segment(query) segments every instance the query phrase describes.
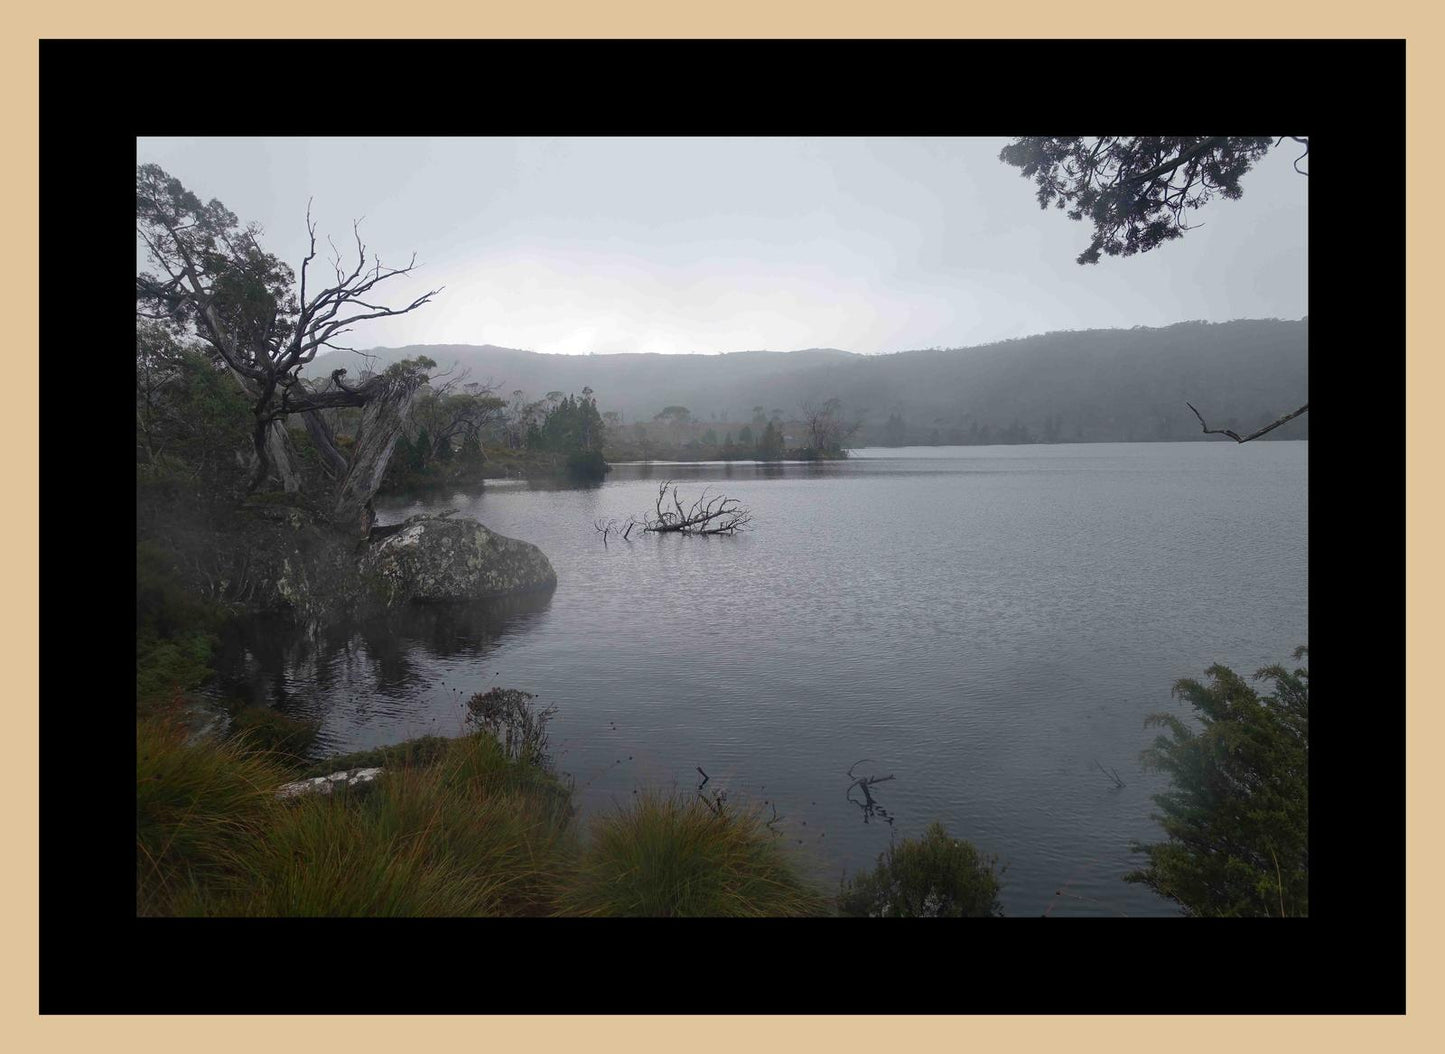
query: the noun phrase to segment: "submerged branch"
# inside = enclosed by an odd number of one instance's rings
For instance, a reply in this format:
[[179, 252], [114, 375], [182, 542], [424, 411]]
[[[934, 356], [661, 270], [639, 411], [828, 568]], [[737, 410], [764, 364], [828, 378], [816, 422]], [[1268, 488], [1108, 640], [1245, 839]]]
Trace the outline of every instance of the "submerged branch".
[[[740, 504], [739, 499], [719, 495], [709, 498], [707, 490], [689, 507], [684, 507], [675, 485], [669, 480], [661, 483], [655, 503], [655, 517], [641, 519], [644, 532], [661, 533], [681, 533], [705, 535], [730, 534], [746, 528], [751, 520], [751, 512]], [[665, 510], [664, 505], [670, 498], [673, 508]]]

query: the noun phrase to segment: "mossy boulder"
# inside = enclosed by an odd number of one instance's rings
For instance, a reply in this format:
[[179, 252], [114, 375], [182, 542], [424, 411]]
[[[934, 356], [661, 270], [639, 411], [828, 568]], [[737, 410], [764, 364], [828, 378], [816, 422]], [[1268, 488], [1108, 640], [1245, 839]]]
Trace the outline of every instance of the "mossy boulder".
[[554, 589], [558, 578], [549, 560], [535, 545], [495, 533], [471, 518], [413, 516], [371, 543], [362, 559], [362, 572], [382, 600], [390, 607], [407, 602], [457, 602], [495, 598]]

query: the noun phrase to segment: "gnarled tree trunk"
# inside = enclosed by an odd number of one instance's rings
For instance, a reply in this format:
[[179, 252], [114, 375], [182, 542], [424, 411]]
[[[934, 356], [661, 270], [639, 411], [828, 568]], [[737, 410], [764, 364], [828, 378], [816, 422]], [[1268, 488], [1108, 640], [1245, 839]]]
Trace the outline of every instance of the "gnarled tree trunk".
[[295, 469], [291, 455], [291, 442], [282, 419], [271, 420], [266, 427], [264, 444], [266, 465], [254, 467], [256, 472], [263, 481], [268, 475], [273, 476], [280, 481], [285, 491], [289, 493], [297, 492], [300, 488], [300, 479]]
[[375, 518], [371, 502], [382, 481], [395, 444], [402, 431], [419, 383], [415, 376], [392, 379], [384, 389], [366, 404], [352, 457], [338, 490], [332, 513], [333, 522], [363, 539], [368, 536]]
[[320, 411], [306, 411], [301, 415], [311, 441], [321, 457], [324, 468], [332, 478], [341, 479], [345, 477], [349, 467], [347, 459], [336, 447], [334, 434]]

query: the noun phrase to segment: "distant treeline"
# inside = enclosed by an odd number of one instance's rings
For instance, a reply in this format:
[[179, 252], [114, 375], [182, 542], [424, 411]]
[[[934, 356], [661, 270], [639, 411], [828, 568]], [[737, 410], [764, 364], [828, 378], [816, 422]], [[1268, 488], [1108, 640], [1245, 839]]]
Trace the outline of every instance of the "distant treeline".
[[[845, 418], [860, 424], [852, 445], [901, 445], [1178, 440], [1204, 438], [1185, 401], [1195, 404], [1214, 428], [1253, 429], [1308, 400], [1308, 319], [1181, 323], [1167, 327], [1057, 332], [969, 348], [919, 350], [865, 357], [834, 349], [713, 355], [549, 355], [490, 346], [432, 345], [373, 351], [377, 365], [426, 353], [444, 368], [454, 365], [501, 394], [592, 390], [614, 436], [618, 425], [651, 424], [666, 407], [687, 407], [692, 422], [714, 428], [719, 439], [762, 421], [797, 419], [800, 405], [838, 399]], [[1308, 438], [1307, 414], [1268, 435], [1271, 440]], [[324, 356], [311, 367], [314, 374], [334, 369], [333, 356]]]

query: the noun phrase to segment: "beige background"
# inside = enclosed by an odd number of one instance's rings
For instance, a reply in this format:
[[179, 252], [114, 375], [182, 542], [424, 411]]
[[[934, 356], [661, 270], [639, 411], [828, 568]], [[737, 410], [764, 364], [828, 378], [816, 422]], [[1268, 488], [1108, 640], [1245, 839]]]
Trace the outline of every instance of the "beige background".
[[[6, 540], [0, 666], [7, 673], [9, 717], [20, 733], [0, 773], [0, 793], [11, 854], [0, 874], [11, 910], [0, 925], [0, 1045], [15, 1051], [315, 1051], [460, 1049], [688, 1052], [823, 1050], [857, 1052], [993, 1048], [1016, 1052], [1251, 1051], [1412, 1051], [1445, 1048], [1440, 912], [1435, 904], [1442, 865], [1439, 785], [1429, 776], [1442, 735], [1437, 677], [1418, 657], [1438, 641], [1442, 618], [1428, 600], [1440, 592], [1438, 470], [1440, 424], [1427, 403], [1440, 389], [1440, 349], [1424, 330], [1429, 321], [1417, 308], [1408, 323], [1407, 418], [1408, 673], [1408, 984], [1409, 1016], [1371, 1018], [1200, 1017], [1190, 1025], [1133, 1017], [690, 1018], [673, 1016], [583, 1018], [464, 1018], [231, 1018], [224, 1023], [200, 1017], [38, 1017], [37, 926], [38, 765], [24, 744], [38, 742], [38, 675], [37, 462], [8, 463], [9, 485], [36, 497], [16, 499], [0, 527]], [[670, 0], [574, 0], [540, 3], [397, 3], [276, 0], [215, 4], [153, 0], [144, 4], [18, 0], [0, 20], [0, 86], [11, 157], [3, 169], [8, 201], [21, 203], [7, 220], [9, 251], [0, 256], [9, 343], [6, 354], [21, 391], [36, 391], [38, 214], [22, 204], [38, 200], [38, 38], [96, 37], [890, 37], [1130, 37], [1159, 35], [1169, 28], [1133, 3], [1050, 0], [1004, 5], [887, 0], [741, 0], [704, 4]], [[1439, 302], [1442, 209], [1429, 201], [1441, 171], [1442, 49], [1438, 20], [1421, 1], [1277, 3], [1226, 0], [1191, 9], [1179, 26], [1212, 37], [1367, 37], [1408, 39], [1408, 285], [1410, 302]], [[39, 409], [22, 402], [0, 422], [0, 441], [7, 450], [35, 450]]]

